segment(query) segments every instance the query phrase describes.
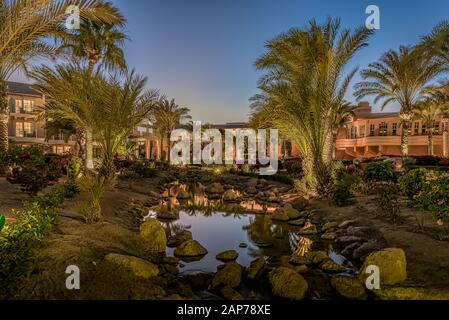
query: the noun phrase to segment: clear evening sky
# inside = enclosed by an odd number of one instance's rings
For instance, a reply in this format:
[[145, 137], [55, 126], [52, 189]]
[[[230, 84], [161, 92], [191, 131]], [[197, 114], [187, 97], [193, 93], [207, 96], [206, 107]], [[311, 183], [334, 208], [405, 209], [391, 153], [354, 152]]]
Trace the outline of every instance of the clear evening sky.
[[[408, 1], [404, 0], [331, 0], [327, 1], [285, 0], [112, 0], [124, 13], [128, 21], [126, 31], [132, 40], [126, 44], [126, 57], [131, 68], [148, 77], [148, 86], [159, 89], [177, 101], [180, 105], [189, 107], [192, 111], [193, 119], [217, 123], [245, 121], [249, 113], [248, 99], [257, 92], [257, 82], [259, 75], [252, 64], [264, 51], [264, 42], [293, 27], [302, 27], [313, 17], [321, 23], [327, 16], [340, 17], [344, 26], [353, 28], [364, 25], [367, 17], [365, 10], [368, 5], [375, 4], [381, 9], [381, 27], [371, 39], [369, 46], [357, 54], [351, 65], [363, 68], [380, 57], [387, 49], [396, 49], [401, 45], [413, 45], [440, 21], [449, 18], [449, 0]], [[353, 102], [352, 87], [346, 98]], [[361, 79], [357, 76], [353, 83]]]

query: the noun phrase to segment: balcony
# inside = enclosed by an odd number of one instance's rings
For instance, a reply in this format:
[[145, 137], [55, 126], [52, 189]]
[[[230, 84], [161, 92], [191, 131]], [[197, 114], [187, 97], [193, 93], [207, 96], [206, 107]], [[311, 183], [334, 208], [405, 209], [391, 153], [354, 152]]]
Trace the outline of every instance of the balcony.
[[[341, 149], [358, 147], [383, 146], [401, 146], [401, 139], [400, 135], [394, 135], [380, 136], [378, 135], [376, 136], [361, 137], [353, 139], [338, 139], [336, 145], [337, 149]], [[424, 135], [410, 135], [408, 138], [408, 146], [428, 146], [428, 138], [427, 134]], [[442, 144], [442, 135], [435, 135], [433, 139], [435, 145]]]

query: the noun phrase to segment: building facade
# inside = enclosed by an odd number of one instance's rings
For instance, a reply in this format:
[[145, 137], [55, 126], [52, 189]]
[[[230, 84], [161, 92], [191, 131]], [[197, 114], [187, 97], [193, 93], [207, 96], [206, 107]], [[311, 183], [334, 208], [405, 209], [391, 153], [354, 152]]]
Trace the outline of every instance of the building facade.
[[[351, 159], [359, 157], [372, 157], [386, 155], [402, 155], [401, 144], [402, 127], [398, 112], [388, 113], [382, 113], [372, 112], [372, 108], [368, 102], [361, 102], [354, 112], [355, 116], [340, 129], [336, 146], [336, 157], [341, 160], [346, 159]], [[411, 124], [409, 135], [408, 148], [410, 156], [419, 156], [428, 155], [428, 147], [429, 143], [428, 134], [428, 129], [423, 121], [415, 120]], [[444, 151], [443, 142], [448, 139], [443, 138], [445, 132], [447, 132], [447, 125], [440, 116], [435, 121], [433, 129], [434, 156], [445, 156]]]
[[31, 88], [29, 84], [13, 82], [7, 82], [8, 94], [9, 117], [8, 122], [8, 135], [11, 142], [20, 145], [44, 144], [49, 145], [54, 153], [63, 154], [71, 151], [75, 144], [74, 140], [65, 141], [65, 137], [61, 134], [51, 137], [47, 141], [46, 137], [45, 122], [38, 119], [37, 114], [37, 108], [45, 103], [45, 98], [39, 93]]

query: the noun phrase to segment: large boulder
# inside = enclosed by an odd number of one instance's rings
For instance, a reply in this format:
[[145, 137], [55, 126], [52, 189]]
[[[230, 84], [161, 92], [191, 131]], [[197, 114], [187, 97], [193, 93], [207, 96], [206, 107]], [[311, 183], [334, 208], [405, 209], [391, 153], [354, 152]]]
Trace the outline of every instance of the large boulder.
[[232, 288], [228, 286], [225, 286], [221, 291], [221, 293], [226, 300], [236, 301], [237, 300], [244, 300], [243, 296]]
[[309, 204], [309, 201], [305, 198], [301, 196], [290, 202], [290, 203], [294, 209], [299, 210], [297, 211], [302, 211], [306, 209]]
[[381, 290], [373, 290], [377, 297], [383, 300], [421, 300], [419, 301], [428, 300], [441, 300], [445, 301], [449, 300], [449, 289], [433, 288], [407, 287], [390, 287], [382, 288], [381, 286]]
[[165, 231], [161, 224], [158, 220], [154, 219], [147, 219], [140, 227], [140, 235], [143, 240], [144, 245], [147, 251], [154, 253], [161, 253], [166, 251], [167, 239]]
[[223, 186], [219, 183], [213, 183], [206, 188], [206, 192], [212, 194], [223, 194], [225, 191]]
[[300, 229], [299, 234], [302, 235], [314, 235], [318, 233], [318, 229], [317, 229], [316, 225], [313, 224], [309, 222], [307, 222], [304, 227]]
[[279, 267], [270, 272], [269, 279], [273, 293], [278, 296], [282, 298], [293, 300], [301, 300], [305, 295], [308, 289], [308, 285], [305, 279], [301, 275], [294, 271], [288, 268], [283, 267]]
[[359, 278], [364, 284], [367, 278], [370, 274], [366, 274], [366, 269], [370, 266], [378, 266], [380, 273], [380, 286], [389, 285], [395, 285], [401, 283], [407, 279], [407, 265], [405, 253], [402, 249], [398, 248], [388, 248], [381, 251], [375, 252], [371, 254], [366, 258], [364, 263], [359, 273]]
[[279, 210], [278, 210], [271, 215], [271, 219], [274, 221], [279, 221], [286, 222], [290, 220], [289, 216], [283, 211]]
[[224, 261], [234, 261], [238, 258], [239, 254], [234, 250], [228, 250], [218, 254], [216, 257], [217, 260]]
[[333, 273], [333, 272], [337, 273], [347, 271], [347, 268], [337, 263], [331, 259], [327, 259], [322, 262], [319, 267], [320, 267], [320, 269], [324, 271]]
[[194, 257], [206, 255], [208, 252], [198, 241], [194, 240], [188, 240], [177, 247], [174, 252], [175, 256], [186, 257]]
[[227, 263], [217, 272], [212, 280], [211, 287], [212, 289], [222, 285], [232, 288], [238, 287], [240, 284], [242, 279], [243, 267], [234, 261]]
[[367, 294], [366, 293], [365, 288], [360, 281], [356, 278], [349, 277], [343, 276], [337, 276], [331, 279], [331, 284], [338, 293], [342, 296], [347, 299], [358, 300], [363, 300], [367, 298]]
[[140, 278], [147, 279], [155, 277], [159, 274], [159, 270], [157, 266], [153, 264], [148, 261], [135, 257], [131, 256], [127, 256], [113, 253], [109, 253], [111, 254], [106, 255], [105, 260], [113, 264], [114, 264], [120, 268], [124, 268], [125, 270], [130, 272], [136, 276]]

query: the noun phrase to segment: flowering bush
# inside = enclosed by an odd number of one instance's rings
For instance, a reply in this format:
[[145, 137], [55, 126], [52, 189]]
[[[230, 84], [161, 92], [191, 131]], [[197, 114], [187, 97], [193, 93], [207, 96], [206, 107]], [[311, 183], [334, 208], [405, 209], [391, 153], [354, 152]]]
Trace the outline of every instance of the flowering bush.
[[372, 162], [367, 165], [364, 171], [364, 180], [370, 182], [387, 182], [396, 180], [396, 174], [394, 168], [394, 164], [391, 162], [387, 162]]
[[416, 201], [420, 206], [431, 211], [435, 219], [441, 222], [449, 223], [449, 174], [428, 174], [426, 177], [426, 182], [421, 193], [417, 196]]
[[423, 189], [426, 182], [426, 178], [427, 170], [425, 169], [415, 169], [410, 171], [409, 171], [401, 177], [400, 177], [398, 181], [401, 192], [411, 200], [420, 193]]

